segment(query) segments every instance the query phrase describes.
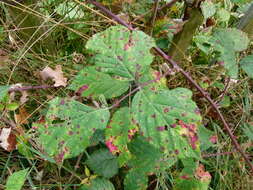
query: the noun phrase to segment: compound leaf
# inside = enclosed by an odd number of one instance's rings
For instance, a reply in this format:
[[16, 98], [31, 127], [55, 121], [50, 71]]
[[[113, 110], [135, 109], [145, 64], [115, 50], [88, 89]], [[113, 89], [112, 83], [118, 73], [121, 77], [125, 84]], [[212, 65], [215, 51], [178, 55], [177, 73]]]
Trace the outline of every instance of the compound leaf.
[[45, 123], [35, 123], [32, 127], [38, 130], [39, 134], [38, 142], [49, 156], [54, 158], [58, 162], [62, 162], [64, 159], [74, 157], [78, 155], [82, 152], [90, 145], [92, 136], [97, 129], [104, 129], [106, 126], [110, 115], [108, 109], [96, 109], [92, 107], [87, 106], [81, 103], [71, 99], [65, 98], [55, 98], [49, 102], [50, 106], [48, 111], [46, 115], [46, 119]]
[[86, 48], [90, 50], [95, 54], [94, 59], [95, 65], [101, 68], [101, 71], [106, 73], [111, 74], [125, 78], [129, 80], [134, 80], [142, 74], [146, 68], [148, 66], [152, 63], [153, 57], [150, 52], [150, 49], [156, 45], [153, 39], [141, 31], [130, 31], [126, 28], [122, 26], [113, 26], [100, 33], [95, 34], [86, 44]]

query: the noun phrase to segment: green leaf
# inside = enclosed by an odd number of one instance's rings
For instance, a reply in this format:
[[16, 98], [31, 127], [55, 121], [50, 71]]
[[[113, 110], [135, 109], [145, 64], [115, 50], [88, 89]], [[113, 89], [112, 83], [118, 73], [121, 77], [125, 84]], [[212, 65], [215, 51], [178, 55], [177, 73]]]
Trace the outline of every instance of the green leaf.
[[142, 137], [138, 137], [133, 141], [129, 144], [129, 149], [132, 155], [132, 159], [129, 162], [129, 166], [130, 166], [134, 169], [138, 169], [142, 172], [147, 174], [153, 172], [158, 173], [165, 170], [166, 169], [170, 168], [177, 160], [177, 158], [172, 154], [167, 154], [162, 151], [164, 150], [161, 150], [157, 149], [154, 145], [150, 144], [147, 140]]
[[38, 129], [39, 137], [38, 142], [43, 148], [43, 149], [48, 155], [56, 160], [56, 162], [62, 162], [64, 159], [74, 157], [78, 155], [82, 152], [91, 144], [90, 140], [92, 136], [97, 129], [104, 129], [106, 126], [110, 115], [108, 109], [96, 109], [85, 105], [81, 103], [71, 99], [65, 98], [55, 98], [49, 102], [50, 106], [48, 111], [46, 115], [46, 123], [36, 123], [32, 126]]
[[184, 167], [185, 167], [181, 173], [179, 178], [175, 180], [176, 184], [175, 184], [173, 189], [178, 190], [186, 189], [189, 190], [207, 190], [209, 186], [210, 180], [211, 182], [211, 177], [210, 173], [205, 171], [204, 166], [201, 164], [200, 163], [198, 167], [198, 162], [197, 162], [192, 159], [184, 159], [183, 162]]
[[90, 185], [83, 185], [83, 186], [78, 189], [80, 190], [115, 190], [114, 186], [113, 185], [109, 180], [102, 178], [96, 178], [92, 180]]
[[74, 2], [64, 2], [60, 4], [59, 4], [55, 10], [58, 14], [70, 19], [77, 19], [84, 18], [85, 15], [83, 11], [81, 10], [79, 5]]
[[249, 77], [253, 78], [253, 55], [250, 55], [245, 57], [240, 61], [239, 65], [240, 64], [242, 68], [245, 72], [246, 72]]
[[211, 182], [207, 181], [202, 181], [195, 179], [178, 179], [176, 184], [174, 188], [174, 190], [208, 190], [209, 184]]
[[125, 189], [129, 190], [134, 189], [139, 190], [146, 189], [148, 180], [147, 176], [149, 173], [153, 173], [158, 174], [163, 171], [164, 171], [173, 165], [177, 160], [177, 158], [171, 155], [167, 155], [149, 143], [142, 137], [139, 137], [135, 139], [129, 144], [129, 149], [132, 155], [132, 158], [128, 164], [131, 168], [124, 181], [124, 183]]
[[148, 186], [148, 179], [147, 175], [145, 175], [142, 171], [136, 170], [130, 170], [126, 176], [124, 180], [124, 189], [127, 190], [146, 190]]
[[229, 107], [231, 103], [230, 98], [229, 96], [224, 96], [224, 97], [220, 103], [220, 106], [224, 108]]
[[131, 121], [130, 109], [126, 107], [122, 107], [116, 112], [114, 114], [108, 126], [105, 131], [106, 141], [107, 146], [112, 149], [113, 148], [117, 150], [110, 150], [113, 152], [119, 152], [118, 161], [119, 159], [119, 165], [122, 166], [130, 157], [129, 152], [127, 148], [127, 145], [133, 137], [135, 133], [137, 130], [137, 126], [133, 125]]
[[212, 136], [215, 136], [215, 133], [212, 131], [203, 126], [200, 126], [198, 132], [200, 140], [200, 145], [201, 143], [200, 147], [201, 151], [205, 151], [206, 150], [214, 145], [210, 140]]
[[141, 91], [136, 94], [133, 100], [132, 106], [132, 110], [134, 117], [135, 122], [139, 124], [140, 128], [140, 132], [149, 142], [165, 152], [172, 152], [180, 158], [190, 157], [194, 157], [199, 158], [199, 146], [198, 142], [197, 129], [201, 122], [201, 117], [199, 113], [198, 109], [196, 105], [191, 99], [192, 93], [190, 90], [182, 88], [178, 88], [173, 90], [163, 90], [155, 92], [151, 91]]
[[215, 4], [212, 3], [212, 1], [205, 1], [201, 3], [201, 8], [204, 18], [207, 19], [210, 17], [211, 17], [215, 14], [216, 10]]
[[129, 86], [130, 85], [128, 81], [123, 81], [115, 79], [113, 79], [110, 75], [99, 72], [94, 68], [96, 67], [87, 67], [78, 73], [78, 74], [74, 79], [71, 84], [68, 88], [75, 91], [80, 92], [83, 97], [94, 96], [96, 97], [102, 94], [107, 98], [113, 98], [119, 96], [128, 90]]
[[86, 48], [90, 50], [95, 54], [94, 59], [95, 65], [101, 68], [101, 71], [110, 74], [126, 78], [133, 81], [137, 78], [142, 75], [147, 66], [148, 66], [152, 63], [153, 57], [150, 52], [150, 49], [156, 45], [153, 39], [144, 33], [140, 31], [130, 31], [126, 28], [122, 26], [112, 26], [103, 32], [95, 34], [86, 44]]
[[0, 86], [0, 101], [3, 101], [3, 99], [8, 93], [8, 89], [9, 91], [10, 86]]
[[110, 153], [111, 152], [107, 149], [101, 149], [96, 151], [92, 154], [90, 156], [86, 162], [87, 164], [95, 173], [100, 175], [106, 178], [110, 178], [117, 174], [118, 172], [118, 163], [116, 157]]
[[10, 111], [15, 111], [19, 106], [19, 104], [14, 102], [11, 103], [6, 105], [6, 109]]
[[238, 52], [243, 51], [247, 49], [249, 43], [249, 39], [247, 35], [243, 32], [237, 29], [233, 28], [228, 28], [226, 29], [218, 29], [213, 33], [213, 37], [209, 40], [209, 43], [211, 43], [216, 51], [220, 52], [220, 61], [224, 61], [224, 66], [227, 70], [228, 71], [228, 75], [232, 77], [233, 78], [237, 78], [238, 72], [238, 66], [236, 60], [236, 52]]
[[8, 177], [6, 185], [6, 190], [20, 190], [24, 184], [25, 180], [26, 180], [26, 176], [28, 172], [29, 169], [27, 168], [28, 169], [21, 170], [12, 174], [12, 175]]
[[219, 21], [224, 22], [228, 22], [230, 18], [230, 12], [223, 8], [219, 10], [218, 9], [217, 16]]

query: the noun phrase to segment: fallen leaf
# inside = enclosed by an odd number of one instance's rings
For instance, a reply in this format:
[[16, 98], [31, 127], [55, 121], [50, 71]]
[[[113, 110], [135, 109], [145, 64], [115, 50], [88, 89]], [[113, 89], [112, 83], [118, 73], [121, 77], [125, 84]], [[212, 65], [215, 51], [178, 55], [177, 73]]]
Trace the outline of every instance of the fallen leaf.
[[27, 91], [21, 91], [22, 96], [20, 98], [20, 103], [23, 104], [27, 102], [28, 100], [28, 96], [29, 96]]
[[18, 126], [22, 124], [28, 124], [28, 121], [27, 120], [29, 116], [29, 112], [28, 114], [25, 108], [26, 107], [20, 107], [19, 110], [19, 114], [15, 114], [15, 120]]
[[0, 146], [7, 151], [11, 152], [12, 151], [16, 149], [16, 143], [17, 145], [16, 136], [12, 131], [12, 128], [2, 128], [0, 132]]
[[51, 68], [47, 66], [48, 67], [46, 67], [41, 71], [40, 72], [40, 76], [41, 76], [43, 80], [47, 80], [48, 78], [52, 79], [55, 83], [54, 85], [55, 87], [64, 86], [64, 88], [67, 84], [67, 78], [64, 77], [63, 74], [62, 70], [61, 65], [57, 65], [54, 71], [52, 68]]

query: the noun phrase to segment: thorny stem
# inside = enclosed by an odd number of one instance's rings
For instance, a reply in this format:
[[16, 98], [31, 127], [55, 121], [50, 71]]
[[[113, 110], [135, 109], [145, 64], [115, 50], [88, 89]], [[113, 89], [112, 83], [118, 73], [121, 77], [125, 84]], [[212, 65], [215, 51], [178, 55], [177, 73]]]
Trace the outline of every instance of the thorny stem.
[[[233, 134], [231, 129], [228, 124], [224, 118], [223, 114], [220, 111], [218, 107], [215, 102], [211, 99], [210, 95], [195, 82], [190, 75], [179, 66], [176, 62], [172, 60], [170, 56], [166, 55], [160, 48], [156, 47], [153, 49], [170, 64], [175, 69], [182, 73], [185, 78], [196, 88], [211, 105], [213, 108], [217, 113], [225, 128], [235, 147], [240, 153], [250, 168], [252, 173], [251, 174], [253, 173], [253, 165], [250, 161], [248, 157], [244, 152]], [[114, 14], [109, 10], [99, 3], [93, 0], [88, 0], [88, 2], [92, 4], [120, 24], [126, 27], [130, 30], [134, 30], [132, 26], [129, 25], [124, 21]]]

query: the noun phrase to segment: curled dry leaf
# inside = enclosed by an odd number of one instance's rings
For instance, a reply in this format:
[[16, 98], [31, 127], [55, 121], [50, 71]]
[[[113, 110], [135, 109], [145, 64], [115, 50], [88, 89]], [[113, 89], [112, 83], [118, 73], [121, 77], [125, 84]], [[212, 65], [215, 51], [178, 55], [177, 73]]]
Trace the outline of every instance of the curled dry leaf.
[[29, 96], [27, 91], [21, 91], [22, 96], [20, 98], [20, 103], [23, 104], [27, 102], [29, 100], [28, 97]]
[[7, 151], [11, 152], [12, 151], [16, 149], [16, 143], [17, 145], [16, 136], [12, 131], [12, 128], [2, 128], [0, 131], [0, 146]]
[[25, 107], [20, 107], [19, 110], [19, 114], [15, 114], [15, 120], [18, 126], [22, 124], [28, 124], [28, 120], [27, 120], [29, 116], [29, 114], [26, 110]]
[[52, 68], [51, 68], [47, 66], [48, 67], [46, 67], [41, 71], [40, 72], [40, 76], [41, 76], [43, 80], [47, 80], [48, 78], [52, 79], [55, 83], [54, 85], [55, 87], [64, 86], [64, 88], [67, 84], [67, 78], [64, 77], [63, 74], [62, 70], [61, 65], [57, 65], [54, 71]]

